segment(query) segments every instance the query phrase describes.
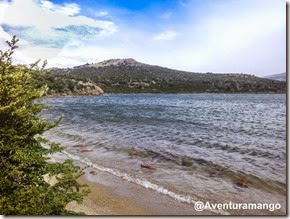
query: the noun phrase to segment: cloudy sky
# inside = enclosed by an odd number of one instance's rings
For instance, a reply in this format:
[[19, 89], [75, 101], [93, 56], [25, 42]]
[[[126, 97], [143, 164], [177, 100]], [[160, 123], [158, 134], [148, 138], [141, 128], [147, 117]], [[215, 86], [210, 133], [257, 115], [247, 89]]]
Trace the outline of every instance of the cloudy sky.
[[196, 72], [240, 72], [254, 74], [260, 76], [282, 72], [286, 72], [286, 25], [285, 0], [137, 0], [0, 0], [0, 47], [4, 47], [4, 41], [15, 35], [20, 39], [20, 48], [15, 55], [15, 61], [21, 63], [30, 63], [40, 58], [48, 60], [49, 66], [68, 67], [87, 63], [91, 63], [113, 58], [133, 58], [141, 62]]

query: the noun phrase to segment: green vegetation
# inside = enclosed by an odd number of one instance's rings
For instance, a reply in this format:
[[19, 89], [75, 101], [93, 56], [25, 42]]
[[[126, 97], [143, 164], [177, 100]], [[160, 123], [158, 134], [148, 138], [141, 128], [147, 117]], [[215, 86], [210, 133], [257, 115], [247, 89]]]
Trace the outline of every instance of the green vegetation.
[[42, 86], [46, 86], [49, 88], [44, 95], [51, 96], [75, 95], [101, 95], [103, 92], [97, 85], [90, 80], [85, 78], [81, 79], [77, 79], [73, 77], [54, 75], [50, 72], [49, 71], [44, 75], [40, 75], [37, 79], [36, 83], [41, 87]]
[[[48, 162], [50, 154], [63, 150], [60, 145], [53, 143], [42, 137], [44, 132], [56, 126], [59, 120], [53, 123], [40, 118], [39, 113], [48, 106], [36, 102], [38, 98], [42, 97], [47, 90], [46, 86], [40, 88], [38, 79], [45, 76], [44, 65], [39, 68], [39, 61], [29, 66], [12, 64], [12, 55], [17, 47], [16, 44], [18, 40], [14, 37], [11, 42], [7, 42], [10, 48], [6, 51], [0, 51], [0, 160], [0, 214], [7, 215], [65, 215], [74, 213], [66, 210], [65, 208], [68, 203], [72, 201], [81, 202], [89, 192], [85, 185], [80, 184], [75, 180], [83, 174], [82, 168], [74, 165], [72, 160], [67, 160], [62, 163], [54, 163]], [[47, 180], [52, 178], [56, 178], [54, 184]]]
[[[95, 64], [88, 64], [71, 68], [55, 68], [51, 69], [51, 77], [56, 79], [54, 84], [47, 81], [49, 88], [54, 90], [60, 87], [67, 87], [71, 80], [80, 81], [78, 80], [90, 81], [101, 87], [105, 93], [198, 93], [202, 92], [215, 93], [286, 93], [286, 82], [267, 79], [245, 74], [225, 74], [203, 73], [195, 73], [175, 70], [162, 67], [149, 65], [138, 62], [132, 59], [114, 59]], [[61, 81], [66, 81], [64, 86]]]

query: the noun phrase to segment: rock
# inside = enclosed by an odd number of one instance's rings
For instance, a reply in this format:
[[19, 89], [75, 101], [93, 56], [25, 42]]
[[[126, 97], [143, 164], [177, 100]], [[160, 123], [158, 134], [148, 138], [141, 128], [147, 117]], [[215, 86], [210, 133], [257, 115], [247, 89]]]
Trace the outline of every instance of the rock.
[[153, 166], [146, 164], [141, 164], [141, 166], [140, 164], [141, 168], [146, 168], [147, 169], [153, 170], [157, 169]]
[[245, 177], [241, 178], [239, 178], [234, 181], [234, 183], [235, 185], [240, 187], [243, 188], [247, 188], [249, 187], [251, 183], [249, 179]]
[[92, 82], [86, 82], [80, 81], [79, 80], [78, 85], [80, 85], [85, 88], [81, 91], [77, 91], [82, 95], [92, 95], [96, 96], [104, 94], [104, 91], [98, 86], [94, 83]]
[[182, 166], [186, 166], [187, 167], [192, 166], [193, 162], [191, 161], [189, 157], [185, 156], [183, 158], [182, 156], [181, 164]]
[[79, 151], [83, 153], [86, 152], [92, 152], [94, 150], [83, 149], [85, 150], [81, 150]]
[[144, 158], [147, 157], [147, 153], [146, 152], [138, 151], [134, 148], [132, 148], [128, 150], [129, 155], [133, 157], [140, 157]]
[[128, 153], [132, 156], [138, 156], [138, 152], [136, 151], [132, 151]]
[[213, 177], [212, 178], [217, 176], [217, 173], [213, 172], [210, 172], [209, 175], [209, 177]]
[[47, 183], [51, 186], [54, 186], [57, 182], [58, 184], [58, 182], [57, 178], [61, 178], [62, 176], [61, 174], [53, 175], [54, 176], [49, 176], [49, 174], [45, 174], [44, 176], [43, 174], [44, 181]]
[[97, 175], [97, 172], [93, 170], [89, 172], [91, 173], [89, 174], [96, 175]]
[[132, 58], [128, 58], [124, 59], [111, 59], [100, 62], [99, 63], [91, 64], [87, 65], [90, 67], [98, 68], [102, 68], [108, 66], [129, 66], [133, 67], [140, 66], [145, 66], [147, 65], [139, 62], [138, 62]]
[[189, 167], [193, 165], [192, 159], [191, 158], [187, 156], [182, 156], [184, 157], [178, 157], [178, 158], [175, 162], [179, 165]]

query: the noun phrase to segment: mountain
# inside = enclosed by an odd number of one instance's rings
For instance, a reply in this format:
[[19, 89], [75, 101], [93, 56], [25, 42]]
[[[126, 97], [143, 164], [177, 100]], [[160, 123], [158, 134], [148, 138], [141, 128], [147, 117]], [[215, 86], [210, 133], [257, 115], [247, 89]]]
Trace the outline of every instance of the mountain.
[[83, 66], [89, 67], [93, 67], [98, 68], [110, 66], [123, 66], [121, 65], [128, 66], [132, 66], [130, 67], [137, 66], [149, 66], [146, 64], [138, 62], [135, 60], [131, 58], [126, 58], [128, 59], [112, 59], [103, 61], [98, 63], [92, 64], [88, 64], [81, 66], [77, 66], [80, 67], [85, 67]]
[[272, 80], [264, 78], [260, 78], [253, 75], [246, 74], [226, 73], [198, 73], [175, 70], [163, 67], [141, 63], [131, 58], [129, 59], [112, 59], [97, 63], [77, 66], [70, 68], [53, 68], [44, 80], [48, 83], [49, 88], [55, 92], [70, 94], [71, 90], [78, 94], [77, 90], [82, 89], [78, 84], [78, 81], [89, 82], [103, 89], [105, 93], [198, 93], [202, 92], [217, 93], [286, 93], [286, 82]]
[[266, 78], [274, 80], [282, 81], [286, 81], [286, 72], [283, 73], [270, 75], [263, 77]]

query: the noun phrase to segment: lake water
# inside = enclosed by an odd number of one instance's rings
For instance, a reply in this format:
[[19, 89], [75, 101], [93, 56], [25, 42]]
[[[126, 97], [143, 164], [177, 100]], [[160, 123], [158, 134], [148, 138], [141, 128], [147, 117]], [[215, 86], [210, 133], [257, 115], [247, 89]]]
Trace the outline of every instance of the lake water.
[[[139, 185], [145, 189], [151, 189], [185, 203], [193, 203], [197, 200], [216, 202], [269, 202], [280, 203], [285, 211], [286, 201], [286, 95], [265, 94], [126, 94], [100, 96], [49, 98], [42, 101], [55, 107], [44, 111], [44, 118], [55, 119], [62, 115], [65, 115], [59, 126], [45, 134], [48, 138], [67, 146], [66, 152], [70, 157], [92, 165], [100, 171], [105, 171], [122, 179]], [[149, 165], [157, 169], [153, 170], [140, 167], [141, 164]], [[242, 180], [247, 185], [242, 187], [237, 183]]]

